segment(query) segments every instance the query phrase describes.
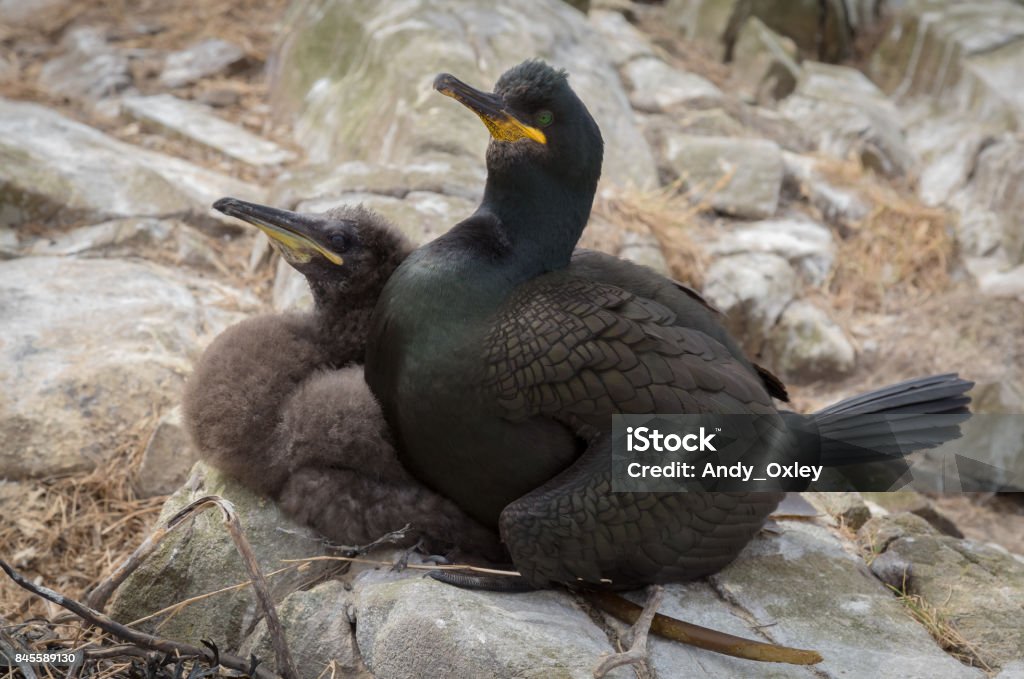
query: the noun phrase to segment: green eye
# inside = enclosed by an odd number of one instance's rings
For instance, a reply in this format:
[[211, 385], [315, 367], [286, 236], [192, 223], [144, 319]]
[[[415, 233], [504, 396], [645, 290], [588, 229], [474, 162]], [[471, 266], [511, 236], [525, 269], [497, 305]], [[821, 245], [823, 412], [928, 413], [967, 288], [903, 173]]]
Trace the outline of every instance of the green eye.
[[553, 113], [547, 110], [542, 110], [537, 113], [536, 119], [537, 123], [540, 127], [546, 127], [552, 124], [554, 120], [554, 116]]

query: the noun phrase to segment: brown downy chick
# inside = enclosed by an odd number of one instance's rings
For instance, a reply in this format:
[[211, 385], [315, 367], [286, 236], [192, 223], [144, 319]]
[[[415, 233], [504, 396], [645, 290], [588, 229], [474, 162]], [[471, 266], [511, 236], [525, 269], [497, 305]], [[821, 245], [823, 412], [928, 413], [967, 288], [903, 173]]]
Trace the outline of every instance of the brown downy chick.
[[497, 559], [502, 553], [496, 535], [465, 516], [453, 503], [422, 486], [401, 467], [383, 416], [363, 378], [362, 366], [370, 316], [385, 282], [413, 246], [380, 216], [361, 207], [340, 207], [319, 215], [300, 214], [228, 198], [217, 201], [214, 208], [261, 228], [288, 263], [307, 277], [314, 300], [313, 312], [264, 315], [243, 321], [221, 333], [204, 353], [185, 389], [184, 408], [186, 425], [201, 458], [234, 477], [248, 487], [276, 499], [286, 513], [340, 544], [363, 544], [411, 522], [413, 539], [423, 537], [429, 549], [443, 550], [454, 546]]

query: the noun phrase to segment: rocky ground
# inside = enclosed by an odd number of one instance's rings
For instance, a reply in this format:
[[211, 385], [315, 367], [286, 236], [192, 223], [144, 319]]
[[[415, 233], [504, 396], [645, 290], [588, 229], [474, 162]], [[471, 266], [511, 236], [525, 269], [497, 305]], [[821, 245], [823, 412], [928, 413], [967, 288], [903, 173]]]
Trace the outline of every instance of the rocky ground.
[[[524, 57], [541, 56], [564, 67], [603, 128], [607, 151], [600, 196], [584, 242], [700, 285], [755, 356], [785, 377], [798, 408], [814, 408], [861, 390], [918, 374], [955, 370], [978, 383], [974, 398], [980, 412], [1021, 413], [1024, 408], [1024, 235], [1020, 123], [1024, 116], [1016, 68], [1024, 48], [1024, 6], [1010, 0], [965, 4], [939, 0], [887, 3], [668, 0], [664, 3], [594, 2], [587, 15], [558, 0], [395, 2], [185, 0], [144, 3], [0, 0], [0, 439], [1, 556], [32, 577], [74, 596], [113, 568], [156, 524], [196, 497], [215, 491], [235, 501], [265, 572], [284, 570], [270, 580], [303, 677], [317, 677], [329, 662], [343, 676], [588, 676], [596, 657], [616, 645], [622, 627], [566, 594], [497, 595], [466, 592], [363, 564], [338, 579], [329, 562], [284, 562], [335, 553], [272, 506], [199, 464], [183, 436], [176, 404], [193, 359], [222, 328], [252, 313], [309, 304], [300, 279], [270, 254], [263, 239], [208, 209], [227, 194], [309, 211], [360, 201], [390, 216], [417, 241], [429, 240], [470, 211], [482, 190], [485, 132], [464, 110], [430, 91], [431, 77], [443, 69], [481, 86]], [[1024, 673], [1024, 510], [1013, 498], [883, 496], [811, 497], [823, 514], [813, 521], [782, 518], [725, 571], [705, 582], [670, 588], [665, 612], [727, 631], [821, 651], [826, 661], [812, 669], [756, 666], [655, 640], [651, 676], [1019, 677]], [[246, 579], [218, 521], [205, 515], [172, 539], [121, 588], [110, 612], [125, 622]], [[159, 624], [160, 635], [271, 656], [251, 592], [241, 589], [201, 599]], [[1024, 425], [1010, 421], [997, 434], [971, 442], [999, 448], [1020, 479]], [[55, 612], [3, 581], [0, 608], [7, 622]]]

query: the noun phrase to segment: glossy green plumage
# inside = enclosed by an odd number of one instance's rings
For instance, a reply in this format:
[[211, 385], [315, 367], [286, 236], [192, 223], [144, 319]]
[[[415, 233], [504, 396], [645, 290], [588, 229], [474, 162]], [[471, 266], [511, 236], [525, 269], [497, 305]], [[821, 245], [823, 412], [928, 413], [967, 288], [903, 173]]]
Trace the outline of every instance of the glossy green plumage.
[[767, 415], [773, 449], [803, 455], [770, 397], [785, 397], [785, 388], [769, 373], [752, 365], [698, 295], [652, 271], [606, 255], [572, 251], [587, 221], [600, 170], [602, 139], [588, 112], [558, 73], [531, 61], [503, 75], [495, 92], [517, 119], [535, 120], [536, 109], [552, 110], [554, 122], [544, 130], [548, 143], [491, 141], [487, 154], [488, 176], [483, 201], [474, 215], [409, 257], [389, 281], [376, 308], [367, 354], [366, 376], [398, 438], [401, 456], [408, 469], [486, 525], [499, 526], [516, 567], [531, 584], [621, 588], [701, 577], [726, 565], [751, 540], [782, 496], [778, 493], [611, 493], [609, 440], [612, 413], [753, 413]]

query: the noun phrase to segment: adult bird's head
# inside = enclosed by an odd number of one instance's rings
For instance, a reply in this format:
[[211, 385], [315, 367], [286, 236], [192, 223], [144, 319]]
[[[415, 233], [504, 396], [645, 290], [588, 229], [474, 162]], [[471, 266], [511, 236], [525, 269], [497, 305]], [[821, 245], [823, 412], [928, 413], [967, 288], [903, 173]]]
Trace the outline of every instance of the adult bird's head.
[[411, 246], [403, 236], [379, 215], [361, 206], [341, 206], [319, 214], [298, 213], [231, 198], [221, 198], [212, 207], [225, 214], [240, 219], [262, 230], [287, 262], [306, 277], [318, 305], [338, 303], [358, 304], [364, 296], [366, 303], [373, 304], [390, 275], [411, 250]]
[[594, 192], [600, 175], [603, 153], [603, 141], [598, 126], [583, 103], [569, 85], [565, 71], [555, 69], [540, 60], [528, 60], [506, 71], [498, 80], [492, 93], [481, 92], [449, 74], [440, 74], [434, 81], [435, 89], [463, 104], [479, 116], [490, 132], [492, 138], [487, 151], [487, 167], [492, 178], [496, 173], [513, 182], [518, 174], [532, 172], [538, 167], [546, 170], [545, 174], [584, 191]]

